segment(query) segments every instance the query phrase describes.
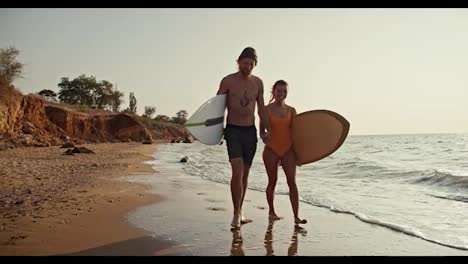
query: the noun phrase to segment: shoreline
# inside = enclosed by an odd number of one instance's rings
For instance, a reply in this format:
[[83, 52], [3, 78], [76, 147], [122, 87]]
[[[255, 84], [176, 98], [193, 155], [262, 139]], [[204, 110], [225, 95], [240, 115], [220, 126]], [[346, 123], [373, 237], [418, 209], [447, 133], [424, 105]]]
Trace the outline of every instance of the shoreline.
[[[97, 153], [72, 156], [61, 155], [65, 150], [58, 147], [13, 150], [9, 152], [0, 152], [0, 166], [9, 166], [8, 170], [0, 168], [0, 174], [11, 171], [9, 178], [1, 178], [0, 196], [8, 192], [8, 182], [20, 197], [26, 197], [47, 191], [44, 199], [35, 206], [34, 199], [25, 199], [21, 204], [9, 203], [9, 207], [16, 206], [16, 216], [1, 207], [0, 255], [134, 256], [173, 256], [184, 255], [207, 256], [260, 255], [317, 256], [435, 256], [468, 255], [468, 251], [449, 248], [380, 226], [362, 222], [353, 215], [332, 212], [328, 209], [300, 202], [300, 215], [308, 221], [300, 230], [294, 227], [289, 197], [285, 195], [275, 195], [275, 205], [278, 214], [285, 218], [270, 223], [267, 216], [268, 208], [264, 191], [247, 190], [243, 215], [254, 221], [245, 225], [238, 231], [231, 231], [229, 225], [232, 215], [232, 207], [229, 185], [206, 180], [186, 174], [183, 170], [184, 162], [154, 163], [157, 144], [145, 145], [138, 143], [114, 143], [109, 144], [83, 145]], [[32, 178], [47, 177], [51, 178], [48, 183], [53, 184], [60, 180], [67, 183], [64, 193], [52, 192]], [[20, 191], [29, 188], [30, 192], [26, 195]], [[54, 189], [62, 189], [59, 183]]]
[[[139, 143], [104, 143], [79, 145], [93, 150], [97, 154], [77, 154], [70, 156], [61, 154], [66, 150], [59, 147], [35, 148], [18, 148], [0, 152], [1, 177], [0, 182], [0, 193], [4, 202], [0, 208], [0, 255], [63, 255], [120, 242], [138, 239], [146, 236], [146, 232], [127, 223], [126, 215], [136, 208], [161, 201], [163, 196], [148, 193], [148, 186], [138, 183], [132, 183], [118, 179], [120, 177], [129, 178], [152, 174], [156, 172], [150, 165], [142, 162], [152, 160], [158, 144], [146, 145]], [[155, 245], [162, 246], [161, 242], [153, 241]], [[115, 252], [120, 255], [126, 252]]]
[[158, 177], [154, 178], [144, 177], [129, 180], [151, 185], [151, 192], [165, 196], [165, 202], [141, 207], [129, 215], [130, 222], [136, 226], [156, 235], [166, 237], [183, 245], [185, 250], [196, 256], [263, 255], [339, 256], [439, 256], [468, 255], [468, 251], [441, 245], [382, 226], [364, 222], [349, 214], [333, 212], [326, 208], [300, 202], [300, 215], [309, 222], [300, 226], [304, 229], [298, 229], [294, 227], [291, 207], [288, 195], [275, 195], [275, 205], [277, 212], [283, 219], [269, 223], [268, 218], [268, 206], [265, 196], [265, 192], [248, 189], [243, 209], [245, 217], [254, 221], [245, 225], [237, 232], [232, 232], [229, 225], [232, 215], [232, 205], [229, 184], [206, 180], [183, 172], [184, 165], [175, 162], [157, 163]]

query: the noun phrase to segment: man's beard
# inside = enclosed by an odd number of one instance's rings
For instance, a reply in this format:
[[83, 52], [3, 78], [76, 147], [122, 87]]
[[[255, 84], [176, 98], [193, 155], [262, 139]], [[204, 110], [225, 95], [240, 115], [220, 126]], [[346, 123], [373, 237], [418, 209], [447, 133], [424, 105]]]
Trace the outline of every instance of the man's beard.
[[241, 69], [241, 73], [245, 76], [249, 76], [251, 73], [251, 71], [247, 69]]

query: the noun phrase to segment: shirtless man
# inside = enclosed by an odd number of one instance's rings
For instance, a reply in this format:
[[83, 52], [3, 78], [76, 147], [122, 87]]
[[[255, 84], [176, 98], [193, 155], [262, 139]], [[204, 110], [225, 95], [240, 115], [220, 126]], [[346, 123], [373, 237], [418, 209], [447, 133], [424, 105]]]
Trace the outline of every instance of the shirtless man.
[[232, 170], [231, 187], [231, 193], [234, 211], [231, 224], [232, 228], [237, 229], [244, 223], [251, 222], [243, 217], [242, 210], [242, 206], [247, 188], [247, 181], [250, 168], [256, 152], [257, 140], [257, 129], [255, 125], [255, 108], [257, 104], [258, 114], [266, 132], [260, 130], [260, 134], [264, 142], [268, 142], [270, 127], [265, 110], [264, 100], [263, 96], [264, 88], [262, 80], [258, 77], [251, 74], [253, 69], [257, 64], [257, 57], [255, 49], [247, 47], [241, 53], [237, 61], [239, 68], [238, 72], [228, 75], [222, 79], [217, 94], [227, 94], [227, 124], [224, 133], [224, 137], [226, 141], [228, 155]]

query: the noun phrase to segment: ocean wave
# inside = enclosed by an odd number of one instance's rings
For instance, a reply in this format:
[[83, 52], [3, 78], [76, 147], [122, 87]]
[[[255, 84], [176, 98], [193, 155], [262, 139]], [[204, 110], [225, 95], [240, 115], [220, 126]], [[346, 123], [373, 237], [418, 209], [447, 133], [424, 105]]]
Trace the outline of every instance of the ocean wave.
[[379, 163], [372, 161], [363, 160], [356, 157], [353, 161], [346, 161], [338, 163], [334, 165], [330, 165], [329, 167], [335, 167], [347, 172], [350, 173], [354, 172], [360, 174], [365, 173], [367, 177], [369, 173], [373, 176], [386, 175], [394, 173], [398, 173], [402, 171], [395, 168], [389, 167]]
[[432, 170], [428, 171], [423, 171], [421, 177], [416, 179], [412, 180], [412, 183], [419, 184], [423, 184], [437, 186], [451, 187], [464, 188], [468, 188], [468, 176], [460, 175], [455, 175], [448, 172], [443, 172], [436, 170]]
[[436, 198], [450, 200], [466, 203], [468, 203], [468, 197], [466, 196], [455, 195], [443, 196], [428, 194], [428, 195]]
[[[337, 163], [336, 166], [348, 173], [344, 176], [349, 176], [349, 172], [353, 175], [357, 173], [366, 177], [369, 177], [383, 179], [387, 179], [391, 178], [414, 184], [422, 184], [426, 185], [450, 187], [464, 188], [468, 189], [468, 172], [462, 171], [455, 171], [440, 169], [408, 169], [389, 166], [373, 161], [356, 160]], [[458, 165], [461, 167], [467, 167], [463, 165]]]
[[389, 168], [372, 163], [374, 162], [358, 161], [347, 161], [349, 162], [344, 162], [338, 163], [335, 165], [334, 166], [342, 167], [346, 167], [347, 169], [352, 168], [362, 170], [389, 170]]

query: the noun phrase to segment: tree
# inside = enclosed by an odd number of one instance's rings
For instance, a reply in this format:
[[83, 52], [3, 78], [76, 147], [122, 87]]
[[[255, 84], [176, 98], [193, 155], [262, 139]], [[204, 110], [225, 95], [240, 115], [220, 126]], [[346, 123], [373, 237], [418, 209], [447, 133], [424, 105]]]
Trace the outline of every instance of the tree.
[[18, 62], [16, 58], [19, 54], [19, 50], [13, 47], [9, 47], [5, 49], [3, 48], [0, 49], [0, 84], [10, 85], [15, 79], [22, 77], [22, 75], [24, 64], [20, 62]]
[[157, 115], [154, 119], [154, 120], [159, 121], [164, 121], [169, 122], [170, 120], [170, 118], [168, 116], [164, 115]]
[[177, 116], [172, 118], [172, 119], [174, 123], [182, 124], [182, 126], [186, 122], [188, 114], [186, 110], [181, 110], [176, 113]]
[[97, 105], [98, 110], [99, 109], [104, 109], [106, 105], [107, 106], [112, 107], [113, 95], [113, 89], [112, 91], [113, 85], [109, 82], [105, 80], [104, 80], [100, 82], [95, 84], [94, 83], [93, 97], [93, 101], [95, 105]]
[[117, 112], [120, 110], [120, 105], [122, 104], [123, 100], [121, 99], [124, 95], [123, 93], [117, 90], [116, 90], [112, 93], [111, 98], [112, 98], [111, 102], [111, 105], [112, 111]]
[[113, 88], [113, 84], [106, 80], [102, 80], [98, 82], [94, 76], [88, 77], [82, 74], [78, 77], [70, 81], [69, 77], [63, 77], [58, 85], [61, 88], [59, 92], [59, 101], [70, 104], [77, 104], [82, 105], [95, 106], [99, 109], [106, 109], [116, 111], [118, 111], [122, 102], [123, 93]]
[[129, 109], [128, 107], [129, 112], [134, 113], [132, 114], [136, 114], [137, 110], [137, 101], [135, 97], [133, 92], [131, 92], [129, 96]]
[[57, 101], [56, 96], [57, 98], [57, 94], [53, 91], [48, 89], [45, 89], [41, 90], [38, 94], [45, 98], [47, 100], [56, 102]]
[[153, 106], [145, 106], [145, 111], [144, 116], [151, 118], [152, 118], [153, 114], [156, 112], [156, 108]]
[[59, 88], [60, 86], [59, 96], [59, 100], [62, 102], [70, 104], [78, 104], [80, 103], [79, 92], [75, 87], [73, 87], [71, 82], [68, 77], [62, 77], [61, 81], [58, 85]]
[[87, 78], [84, 74], [70, 81], [68, 77], [63, 77], [61, 81], [58, 85], [61, 88], [59, 92], [59, 101], [70, 104], [76, 104], [92, 106], [95, 99], [95, 97], [93, 94], [98, 87], [99, 86], [94, 76], [88, 77]]

